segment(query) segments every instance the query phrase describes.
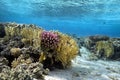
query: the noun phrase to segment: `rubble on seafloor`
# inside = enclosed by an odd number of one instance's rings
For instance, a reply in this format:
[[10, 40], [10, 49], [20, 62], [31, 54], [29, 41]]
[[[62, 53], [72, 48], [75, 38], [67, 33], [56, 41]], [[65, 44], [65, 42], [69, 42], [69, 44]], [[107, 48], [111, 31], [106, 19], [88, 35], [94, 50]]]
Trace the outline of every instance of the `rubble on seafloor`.
[[46, 31], [43, 29], [32, 24], [28, 25], [26, 24], [8, 23], [0, 23], [0, 80], [34, 80], [32, 79], [44, 80], [44, 75], [48, 74], [49, 70], [53, 70], [55, 68], [59, 68], [64, 69], [70, 67], [71, 63], [71, 60], [76, 57], [76, 56], [79, 51], [78, 45], [77, 44], [75, 40], [71, 37], [65, 34], [61, 33], [57, 31]]

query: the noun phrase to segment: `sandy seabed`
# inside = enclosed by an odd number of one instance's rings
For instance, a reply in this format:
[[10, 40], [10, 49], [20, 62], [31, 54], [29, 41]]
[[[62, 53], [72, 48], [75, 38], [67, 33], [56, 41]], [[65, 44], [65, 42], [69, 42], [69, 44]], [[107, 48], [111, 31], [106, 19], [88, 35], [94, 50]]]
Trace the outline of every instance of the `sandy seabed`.
[[87, 60], [84, 58], [80, 56], [77, 56], [72, 62], [72, 64], [71, 68], [63, 70], [56, 69], [56, 70], [50, 72], [49, 75], [45, 76], [45, 80], [120, 80], [120, 62], [118, 61], [107, 61], [103, 60], [91, 61]]

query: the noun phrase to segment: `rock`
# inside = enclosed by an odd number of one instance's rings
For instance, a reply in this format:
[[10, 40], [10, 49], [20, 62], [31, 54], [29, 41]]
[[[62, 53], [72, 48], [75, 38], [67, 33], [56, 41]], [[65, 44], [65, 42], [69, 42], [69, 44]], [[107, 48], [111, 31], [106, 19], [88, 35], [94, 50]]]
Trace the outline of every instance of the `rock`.
[[5, 31], [5, 27], [4, 24], [0, 23], [0, 38], [2, 38], [6, 35]]
[[78, 72], [73, 72], [72, 76], [77, 77], [79, 77], [80, 76]]
[[94, 36], [89, 36], [89, 39], [93, 41], [93, 42], [102, 41], [108, 41], [110, 38], [107, 36], [101, 35], [98, 35]]
[[96, 42], [95, 42], [90, 39], [88, 38], [90, 37], [86, 38], [84, 42], [85, 42], [85, 47], [87, 48], [92, 52], [94, 52]]
[[114, 48], [114, 56], [113, 54], [112, 59], [116, 60], [120, 60], [120, 38], [114, 38], [110, 41], [112, 41]]
[[77, 38], [77, 42], [80, 49], [82, 46], [84, 46], [84, 38], [80, 37], [81, 38], [77, 37], [76, 40]]
[[87, 48], [93, 47], [96, 43], [96, 42], [101, 41], [108, 41], [110, 38], [107, 36], [99, 35], [95, 35], [97, 36], [89, 36], [89, 37], [85, 39], [85, 43]]
[[86, 38], [85, 39], [84, 43], [85, 41], [85, 46], [91, 53], [95, 53], [93, 54], [99, 58], [104, 58], [102, 59], [106, 58], [107, 59], [120, 60], [120, 38], [111, 38], [107, 36], [104, 36], [99, 35], [95, 36], [90, 36]]

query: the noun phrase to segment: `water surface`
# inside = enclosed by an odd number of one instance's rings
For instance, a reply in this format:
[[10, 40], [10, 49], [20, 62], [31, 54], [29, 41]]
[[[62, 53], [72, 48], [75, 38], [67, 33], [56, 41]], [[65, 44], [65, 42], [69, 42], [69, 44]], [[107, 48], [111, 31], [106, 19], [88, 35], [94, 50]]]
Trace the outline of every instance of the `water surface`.
[[65, 33], [75, 34], [79, 36], [86, 36], [100, 34], [106, 35], [114, 37], [120, 37], [120, 3], [119, 5], [120, 1], [118, 0], [82, 0], [47, 0], [13, 0], [1, 0], [0, 3], [0, 22], [13, 22], [31, 24], [31, 23], [34, 24], [41, 26], [46, 29], [48, 30], [55, 29], [53, 30], [58, 30]]

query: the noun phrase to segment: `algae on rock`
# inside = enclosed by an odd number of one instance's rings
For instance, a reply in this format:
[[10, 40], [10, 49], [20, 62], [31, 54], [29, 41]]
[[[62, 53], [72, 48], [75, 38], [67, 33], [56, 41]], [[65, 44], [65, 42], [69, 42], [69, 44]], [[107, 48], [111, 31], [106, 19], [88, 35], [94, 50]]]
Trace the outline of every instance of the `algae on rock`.
[[98, 41], [96, 44], [96, 53], [100, 56], [105, 56], [106, 58], [110, 58], [114, 53], [114, 48], [112, 43], [108, 41]]

